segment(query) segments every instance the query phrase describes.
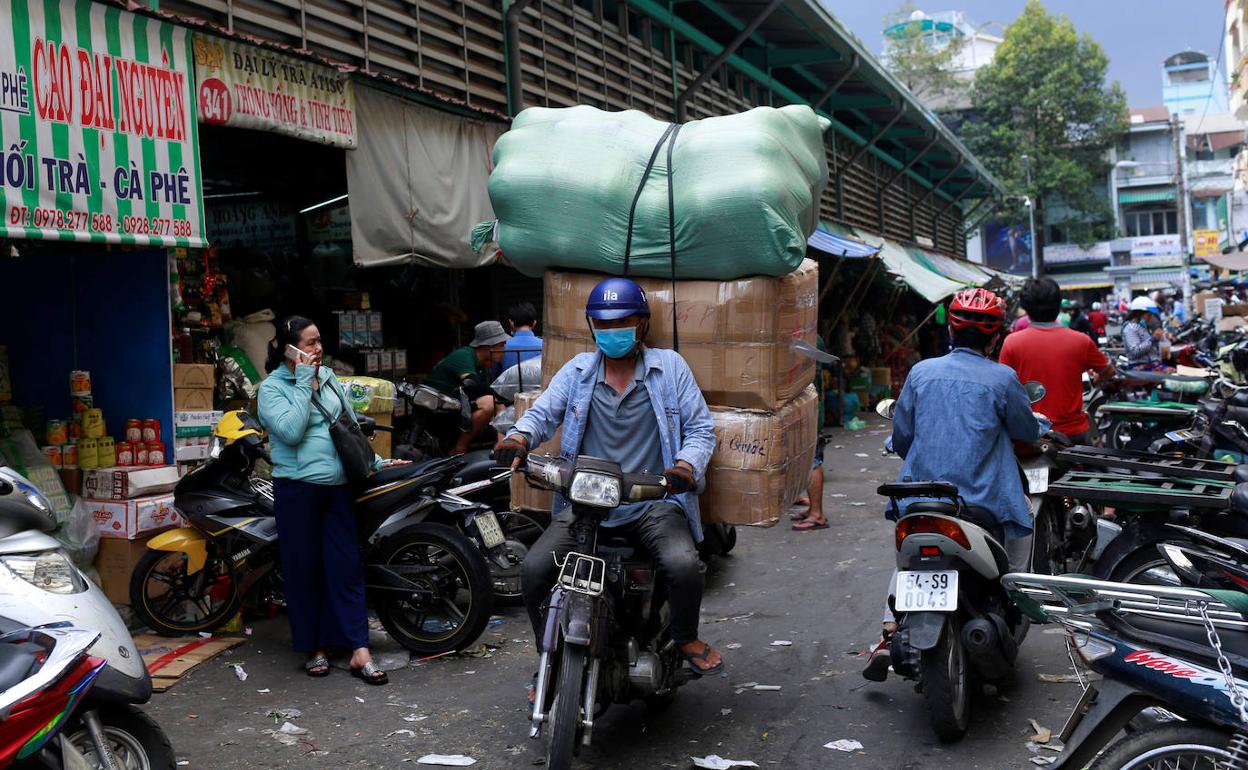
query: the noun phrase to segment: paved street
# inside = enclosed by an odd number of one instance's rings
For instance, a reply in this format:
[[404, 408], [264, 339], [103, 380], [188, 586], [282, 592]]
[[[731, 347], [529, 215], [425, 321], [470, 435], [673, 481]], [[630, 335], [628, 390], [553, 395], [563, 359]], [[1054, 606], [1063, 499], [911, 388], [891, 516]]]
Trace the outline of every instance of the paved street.
[[[1078, 694], [1078, 685], [1041, 682], [1038, 673], [1068, 674], [1061, 639], [1052, 629], [1032, 628], [1013, 685], [979, 699], [970, 735], [953, 747], [935, 741], [913, 686], [893, 677], [882, 685], [866, 683], [858, 673], [863, 661], [854, 656], [877, 635], [882, 597], [892, 565], [892, 528], [880, 515], [874, 486], [896, 475], [898, 460], [879, 456], [885, 425], [872, 416], [865, 432], [833, 431], [828, 450], [827, 510], [832, 528], [814, 533], [790, 532], [787, 520], [771, 529], [745, 529], [735, 552], [711, 567], [703, 610], [703, 636], [724, 651], [730, 667], [723, 678], [688, 684], [668, 711], [649, 714], [643, 706], [614, 707], [597, 723], [593, 748], [582, 754], [583, 768], [691, 768], [690, 756], [716, 755], [781, 768], [849, 767], [896, 770], [1028, 768], [1029, 718], [1057, 731]], [[328, 679], [309, 679], [297, 670], [301, 660], [287, 649], [285, 619], [259, 623], [247, 644], [201, 667], [147, 707], [169, 733], [178, 754], [191, 768], [346, 767], [396, 767], [430, 753], [469, 755], [484, 769], [526, 767], [544, 762], [544, 744], [528, 741], [524, 693], [533, 669], [533, 648], [520, 610], [507, 608], [484, 640], [497, 648], [484, 657], [449, 657], [392, 671], [389, 687], [369, 687], [336, 668]], [[310, 733], [288, 746], [267, 732], [279, 726], [268, 712], [292, 707], [303, 714], [289, 720]], [[851, 755], [823, 748], [825, 743], [844, 738], [859, 740], [866, 748]], [[738, 691], [748, 682], [781, 686], [779, 691]], [[230, 663], [242, 663], [249, 676], [245, 682], [237, 679]], [[773, 640], [791, 640], [792, 646], [771, 646]]]

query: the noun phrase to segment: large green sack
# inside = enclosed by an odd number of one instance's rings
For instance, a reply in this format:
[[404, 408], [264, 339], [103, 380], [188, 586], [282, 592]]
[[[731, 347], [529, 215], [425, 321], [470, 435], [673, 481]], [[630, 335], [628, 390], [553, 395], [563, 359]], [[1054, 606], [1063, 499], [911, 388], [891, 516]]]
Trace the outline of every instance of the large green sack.
[[[829, 177], [822, 135], [830, 124], [805, 105], [777, 108], [760, 107], [740, 114], [693, 121], [681, 126], [673, 148], [676, 272], [678, 278], [727, 280], [749, 275], [782, 275], [795, 270], [806, 254], [806, 241], [817, 225], [820, 197]], [[498, 242], [505, 259], [524, 274], [538, 278], [548, 267], [623, 274], [630, 208], [654, 149], [669, 125], [637, 111], [605, 112], [586, 105], [569, 108], [530, 108], [521, 112], [496, 144], [488, 191], [499, 222]], [[657, 156], [637, 202], [628, 274], [664, 278], [671, 275], [666, 144]]]

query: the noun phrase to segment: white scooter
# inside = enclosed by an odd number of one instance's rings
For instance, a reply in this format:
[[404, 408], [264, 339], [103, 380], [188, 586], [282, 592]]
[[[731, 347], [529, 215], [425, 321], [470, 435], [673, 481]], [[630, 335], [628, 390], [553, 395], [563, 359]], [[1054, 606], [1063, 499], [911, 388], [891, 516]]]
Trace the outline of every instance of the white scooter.
[[34, 484], [10, 468], [0, 466], [0, 615], [24, 626], [69, 626], [100, 633], [100, 639], [90, 648], [90, 655], [107, 661], [86, 701], [75, 708], [63, 733], [62, 753], [75, 752], [77, 756], [62, 756], [64, 767], [112, 770], [174, 770], [176, 763], [174, 752], [162, 728], [135, 705], [148, 702], [152, 691], [150, 675], [126, 626], [106, 595], [77, 569], [59, 542], [48, 534], [57, 527], [52, 507]]

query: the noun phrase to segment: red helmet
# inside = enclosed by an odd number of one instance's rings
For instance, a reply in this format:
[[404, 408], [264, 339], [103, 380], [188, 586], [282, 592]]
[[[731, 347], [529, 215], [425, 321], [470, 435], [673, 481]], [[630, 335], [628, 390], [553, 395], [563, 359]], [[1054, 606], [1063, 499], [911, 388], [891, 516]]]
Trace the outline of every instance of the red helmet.
[[978, 288], [956, 292], [949, 308], [949, 324], [954, 329], [973, 327], [988, 335], [996, 334], [1002, 327], [1006, 319], [1006, 308], [1004, 300], [989, 290]]

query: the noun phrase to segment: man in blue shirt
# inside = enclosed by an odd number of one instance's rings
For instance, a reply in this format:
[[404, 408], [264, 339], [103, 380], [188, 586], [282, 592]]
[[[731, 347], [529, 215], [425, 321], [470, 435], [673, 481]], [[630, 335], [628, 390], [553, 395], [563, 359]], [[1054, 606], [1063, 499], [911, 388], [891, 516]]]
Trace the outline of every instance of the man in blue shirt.
[[543, 340], [534, 333], [533, 329], [537, 322], [536, 309], [531, 302], [520, 302], [509, 308], [508, 319], [512, 328], [512, 336], [506, 343], [502, 356], [493, 373], [496, 378], [508, 369], [530, 359], [541, 356], [543, 348]]
[[[993, 362], [988, 357], [1000, 343], [1006, 316], [1004, 301], [988, 290], [974, 289], [956, 293], [949, 310], [949, 329], [954, 349], [944, 356], [919, 362], [910, 372], [898, 398], [893, 416], [892, 448], [904, 461], [898, 480], [947, 481], [955, 485], [967, 504], [988, 510], [1002, 526], [1011, 569], [1027, 570], [1031, 548], [1032, 518], [1011, 441], [1034, 443], [1040, 436], [1040, 424], [1033, 413], [1028, 394], [1012, 368]], [[887, 642], [897, 626], [886, 610], [883, 637], [863, 675], [877, 682], [886, 678], [889, 661]], [[904, 512], [907, 501], [899, 501]]]
[[[650, 309], [642, 288], [626, 278], [609, 278], [592, 290], [585, 312], [599, 351], [579, 354], [561, 368], [548, 387], [494, 450], [497, 463], [516, 467], [529, 448], [547, 441], [562, 424], [560, 454], [568, 459], [584, 454], [618, 462], [625, 474], [646, 473], [665, 476], [669, 496], [661, 500], [622, 504], [600, 525], [629, 535], [652, 555], [668, 583], [671, 636], [695, 675], [710, 675], [723, 670], [722, 656], [697, 636], [703, 580], [695, 543], [703, 538], [696, 496], [716, 443], [713, 422], [701, 392], [686, 361], [675, 351], [645, 347], [644, 339], [649, 326]], [[552, 523], [530, 550], [522, 566], [523, 593], [535, 634], [540, 635], [542, 604], [558, 576], [556, 561], [576, 547], [567, 501], [556, 498]]]

